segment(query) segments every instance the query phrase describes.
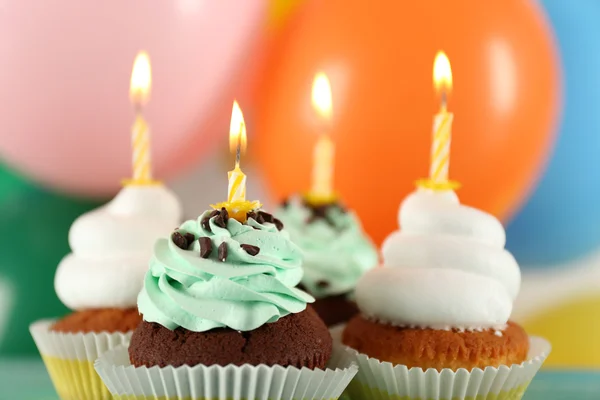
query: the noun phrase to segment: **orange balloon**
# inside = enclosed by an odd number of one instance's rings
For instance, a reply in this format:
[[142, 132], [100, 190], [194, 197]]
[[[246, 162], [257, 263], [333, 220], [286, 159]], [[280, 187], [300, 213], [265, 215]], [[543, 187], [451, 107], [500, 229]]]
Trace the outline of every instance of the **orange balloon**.
[[311, 87], [315, 72], [324, 71], [329, 77], [333, 93], [333, 124], [331, 134], [336, 144], [336, 189], [348, 205], [357, 210], [367, 231], [377, 243], [397, 227], [397, 210], [402, 199], [413, 190], [415, 179], [427, 177], [432, 136], [432, 118], [441, 105], [433, 87], [432, 74], [434, 56], [439, 49], [446, 51], [452, 67], [454, 88], [447, 107], [455, 114], [451, 150], [450, 177], [463, 183], [459, 194], [463, 202], [506, 218], [524, 198], [549, 152], [557, 119], [560, 88], [555, 50], [548, 26], [535, 2], [516, 0], [488, 2], [478, 0], [444, 1], [379, 1], [376, 5], [361, 1], [333, 0], [311, 0], [291, 24], [272, 58], [257, 100], [255, 141], [252, 146], [275, 195], [282, 197], [309, 188], [313, 148], [319, 132], [315, 114], [311, 107]]

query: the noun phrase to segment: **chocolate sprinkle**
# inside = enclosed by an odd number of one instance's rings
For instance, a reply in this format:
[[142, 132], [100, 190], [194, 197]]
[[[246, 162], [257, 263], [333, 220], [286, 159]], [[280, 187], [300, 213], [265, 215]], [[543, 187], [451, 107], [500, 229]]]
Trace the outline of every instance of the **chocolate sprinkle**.
[[221, 215], [217, 215], [219, 216], [215, 217], [214, 222], [215, 225], [222, 228], [226, 228], [226, 225]]
[[273, 221], [273, 216], [270, 214], [263, 211], [257, 211], [259, 212], [252, 211], [248, 213], [247, 214], [247, 218], [251, 218], [257, 221], [258, 223], [263, 224], [266, 222], [272, 223]]
[[218, 214], [214, 220], [215, 225], [225, 229], [227, 228], [227, 223], [229, 218], [228, 211], [224, 208], [222, 208], [218, 213]]
[[180, 248], [187, 251], [188, 245], [186, 238], [179, 232], [174, 232], [171, 237], [172, 240], [175, 245]]
[[262, 218], [264, 222], [272, 223], [274, 222], [274, 218], [272, 214], [267, 213], [263, 211], [258, 211], [259, 218], [263, 217]]
[[[283, 228], [283, 223], [271, 214], [263, 211], [256, 212], [252, 211], [246, 214], [248, 219], [252, 218], [253, 219], [260, 224], [269, 223], [275, 224], [278, 230], [281, 231]], [[257, 230], [259, 228], [253, 227]]]
[[348, 212], [342, 204], [337, 202], [329, 204], [314, 205], [305, 200], [302, 204], [312, 212], [306, 222], [309, 224], [314, 222], [320, 219], [325, 220], [326, 223], [335, 228], [337, 227], [334, 222], [328, 215], [329, 210], [337, 208], [339, 210], [343, 213]]
[[260, 248], [256, 246], [247, 244], [240, 244], [241, 248], [246, 251], [249, 255], [254, 256], [255, 256], [260, 253]]
[[223, 207], [221, 210], [221, 214], [223, 217], [224, 222], [227, 224], [229, 217], [229, 215], [227, 209]]
[[329, 287], [330, 285], [331, 284], [327, 281], [325, 280], [321, 280], [316, 283], [316, 286], [321, 289], [325, 289]]
[[264, 224], [265, 222], [264, 216], [259, 212], [258, 213], [253, 211], [254, 212], [249, 213], [248, 216], [254, 219], [260, 224]]
[[201, 237], [199, 238], [200, 248], [200, 257], [205, 259], [209, 257], [212, 251], [212, 242], [210, 238], [208, 237]]
[[287, 208], [289, 206], [290, 202], [289, 198], [285, 198], [281, 203], [281, 207], [283, 208]]
[[188, 247], [192, 245], [192, 244], [195, 240], [195, 238], [194, 234], [190, 233], [186, 233], [184, 236], [187, 241], [187, 243]]
[[211, 218], [212, 218], [219, 214], [219, 211], [217, 210], [213, 210], [209, 215], [209, 216], [202, 219], [201, 224], [202, 228], [210, 232], [212, 232], [209, 222]]
[[228, 250], [227, 249], [227, 245], [224, 241], [218, 248], [218, 259], [223, 262], [225, 262], [227, 257]]
[[274, 223], [276, 227], [278, 230], [279, 231], [283, 230], [284, 226], [284, 225], [279, 219], [275, 218], [274, 221]]

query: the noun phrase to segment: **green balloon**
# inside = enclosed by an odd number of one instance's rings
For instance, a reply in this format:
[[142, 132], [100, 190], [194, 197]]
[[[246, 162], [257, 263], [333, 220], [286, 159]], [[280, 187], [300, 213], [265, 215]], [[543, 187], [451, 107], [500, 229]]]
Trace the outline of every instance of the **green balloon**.
[[24, 355], [33, 354], [37, 351], [28, 330], [29, 325], [35, 320], [62, 316], [69, 312], [58, 299], [54, 290], [54, 277], [58, 263], [70, 250], [68, 244], [68, 231], [76, 217], [102, 204], [102, 202], [72, 198], [40, 188], [0, 165], [0, 240], [1, 244], [0, 259], [0, 355]]

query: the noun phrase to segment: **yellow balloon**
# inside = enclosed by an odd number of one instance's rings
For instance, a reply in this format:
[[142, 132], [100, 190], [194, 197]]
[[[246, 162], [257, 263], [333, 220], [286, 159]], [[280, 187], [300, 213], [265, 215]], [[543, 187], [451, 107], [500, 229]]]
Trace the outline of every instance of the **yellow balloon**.
[[532, 316], [522, 322], [524, 327], [530, 335], [542, 336], [550, 341], [552, 345], [552, 351], [544, 366], [581, 368], [582, 367], [600, 367], [600, 312], [600, 294], [571, 300]]
[[290, 16], [296, 9], [303, 0], [271, 0], [269, 6], [269, 17], [268, 22], [270, 27], [277, 29], [283, 26], [284, 24]]

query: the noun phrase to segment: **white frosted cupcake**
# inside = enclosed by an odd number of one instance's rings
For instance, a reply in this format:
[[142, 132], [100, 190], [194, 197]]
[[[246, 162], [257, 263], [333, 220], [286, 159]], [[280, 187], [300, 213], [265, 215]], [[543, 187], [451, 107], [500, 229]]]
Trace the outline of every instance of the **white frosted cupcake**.
[[400, 230], [391, 234], [383, 244], [383, 267], [368, 271], [357, 285], [356, 298], [361, 314], [350, 321], [342, 335], [342, 342], [354, 350], [360, 369], [356, 379], [351, 386], [351, 394], [357, 398], [370, 398], [376, 394], [382, 398], [404, 398], [459, 399], [491, 395], [519, 398], [549, 352], [550, 345], [541, 338], [530, 338], [520, 326], [509, 320], [513, 303], [520, 286], [520, 272], [514, 257], [505, 248], [505, 232], [500, 222], [490, 214], [461, 204], [452, 190], [435, 191], [420, 188], [404, 201], [399, 212]]
[[69, 241], [72, 251], [59, 264], [55, 279], [56, 292], [61, 301], [74, 312], [57, 321], [49, 320], [39, 321], [33, 324], [30, 329], [59, 395], [64, 399], [92, 399], [111, 398], [93, 369], [93, 362], [104, 351], [127, 342], [132, 332], [141, 320], [136, 307], [136, 298], [141, 288], [153, 246], [157, 238], [169, 232], [178, 225], [181, 217], [181, 208], [177, 199], [170, 190], [160, 184], [127, 186], [108, 204], [81, 216], [73, 224], [69, 233]]

